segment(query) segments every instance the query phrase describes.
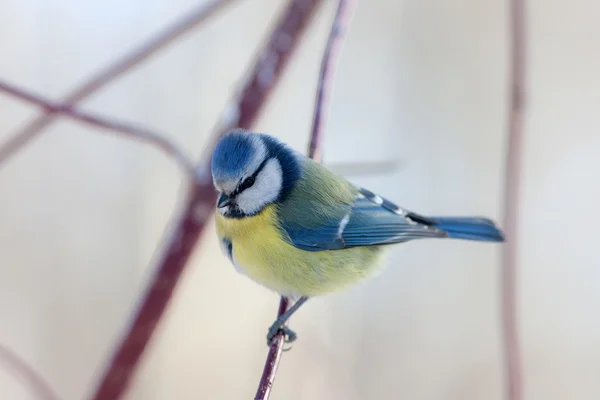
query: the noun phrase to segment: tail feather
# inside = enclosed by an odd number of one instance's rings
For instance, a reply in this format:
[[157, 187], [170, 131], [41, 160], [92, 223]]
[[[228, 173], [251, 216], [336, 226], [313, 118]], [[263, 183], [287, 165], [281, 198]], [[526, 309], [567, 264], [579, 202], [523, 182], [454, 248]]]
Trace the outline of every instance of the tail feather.
[[449, 238], [483, 241], [494, 242], [504, 242], [504, 234], [491, 219], [479, 217], [429, 217], [435, 227], [448, 233]]

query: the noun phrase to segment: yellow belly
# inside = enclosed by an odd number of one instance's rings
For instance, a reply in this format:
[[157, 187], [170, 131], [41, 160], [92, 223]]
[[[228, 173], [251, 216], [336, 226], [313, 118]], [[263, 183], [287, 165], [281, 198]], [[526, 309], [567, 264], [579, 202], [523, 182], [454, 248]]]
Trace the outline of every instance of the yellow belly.
[[219, 238], [230, 240], [232, 245], [232, 260], [239, 270], [255, 281], [278, 293], [288, 296], [317, 296], [340, 290], [369, 276], [377, 269], [378, 261], [381, 251], [381, 247], [360, 247], [330, 251], [311, 252], [298, 249], [285, 241], [275, 223], [276, 209], [274, 205], [269, 205], [258, 215], [241, 219], [226, 218], [217, 213], [216, 221]]

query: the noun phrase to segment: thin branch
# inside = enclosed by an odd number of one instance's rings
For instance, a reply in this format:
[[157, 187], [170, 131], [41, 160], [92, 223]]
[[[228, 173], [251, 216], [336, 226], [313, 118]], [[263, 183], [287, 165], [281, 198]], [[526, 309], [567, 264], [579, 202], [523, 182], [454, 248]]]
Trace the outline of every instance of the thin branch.
[[133, 375], [141, 357], [157, 326], [166, 308], [181, 274], [212, 211], [211, 207], [216, 200], [211, 181], [192, 181], [186, 204], [183, 210], [181, 218], [170, 238], [167, 248], [163, 253], [150, 284], [143, 296], [141, 304], [124, 337], [106, 368], [100, 383], [91, 398], [97, 400], [117, 400], [124, 394]]
[[24, 379], [28, 384], [27, 386], [35, 393], [37, 397], [43, 400], [58, 400], [58, 396], [53, 391], [49, 384], [44, 379], [35, 369], [24, 360], [20, 358], [17, 354], [8, 348], [0, 344], [0, 363], [4, 362], [10, 371], [14, 374]]
[[[323, 54], [316, 99], [313, 124], [309, 146], [309, 157], [320, 162], [322, 154], [322, 141], [324, 134], [324, 120], [333, 87], [334, 75], [339, 53], [343, 44], [352, 9], [355, 5], [355, 0], [340, 0], [332, 25], [331, 31]], [[254, 400], [265, 400], [269, 398], [274, 381], [285, 342], [283, 333], [279, 333], [271, 342], [263, 371]], [[285, 297], [281, 297], [277, 317], [285, 313], [288, 307], [288, 301]], [[301, 0], [295, 3], [303, 3]], [[318, 2], [314, 1], [313, 6]]]
[[[168, 304], [169, 300], [204, 227], [215, 207], [216, 195], [208, 170], [208, 163], [198, 165], [196, 175], [192, 181], [190, 190], [180, 223], [176, 227], [136, 313], [125, 335], [108, 364], [97, 388], [91, 398], [95, 400], [116, 400], [124, 393], [135, 371], [138, 362]], [[237, 102], [226, 113], [227, 119], [219, 128], [216, 137], [220, 137], [231, 127], [251, 128], [266, 100], [278, 81], [308, 22], [320, 0], [294, 0], [284, 12], [277, 26], [259, 56]], [[272, 79], [264, 79], [268, 75]]]
[[[236, 0], [214, 0], [208, 4], [204, 1], [193, 10], [158, 34], [121, 59], [107, 67], [71, 93], [66, 96], [63, 103], [73, 106], [88, 98], [99, 90], [103, 88], [170, 44], [188, 33], [222, 8]], [[15, 155], [22, 147], [40, 134], [42, 130], [52, 123], [56, 117], [57, 110], [47, 108], [45, 113], [34, 120], [21, 130], [12, 135], [10, 139], [0, 146], [0, 167], [11, 156]]]
[[[255, 400], [265, 400], [269, 398], [278, 368], [285, 342], [285, 338], [283, 334], [278, 334], [273, 340], [270, 345], [269, 350], [263, 371], [255, 397]], [[281, 316], [287, 311], [289, 304], [288, 299], [282, 296], [280, 302], [277, 314], [277, 317]]]
[[339, 59], [339, 54], [343, 46], [345, 37], [352, 13], [356, 5], [356, 0], [339, 0], [338, 6], [322, 60], [315, 104], [315, 108], [311, 133], [311, 139], [309, 145], [308, 156], [318, 161], [322, 160], [322, 142], [324, 134], [326, 118], [330, 102], [330, 98], [334, 87], [334, 78]]
[[142, 141], [152, 145], [174, 159], [190, 175], [194, 173], [194, 166], [190, 159], [179, 149], [167, 139], [160, 135], [143, 128], [113, 121], [76, 110], [68, 105], [53, 103], [50, 101], [16, 86], [0, 81], [0, 92], [4, 92], [26, 102], [36, 105], [48, 112], [55, 114], [61, 114], [69, 118], [77, 120], [112, 132], [119, 133], [128, 138]]
[[508, 147], [506, 163], [504, 210], [504, 224], [508, 241], [503, 246], [502, 260], [501, 285], [504, 347], [505, 351], [506, 397], [510, 400], [520, 400], [522, 396], [522, 374], [518, 330], [516, 261], [518, 248], [518, 210], [520, 190], [523, 136], [523, 123], [525, 107], [526, 69], [526, 31], [525, 0], [510, 0], [510, 28], [511, 42], [510, 99], [508, 122]]

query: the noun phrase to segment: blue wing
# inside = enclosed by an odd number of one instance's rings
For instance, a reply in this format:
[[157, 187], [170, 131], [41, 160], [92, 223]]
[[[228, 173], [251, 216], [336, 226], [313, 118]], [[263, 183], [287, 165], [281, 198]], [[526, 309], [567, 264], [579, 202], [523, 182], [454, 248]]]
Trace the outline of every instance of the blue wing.
[[309, 251], [337, 250], [351, 247], [393, 244], [421, 238], [437, 238], [448, 237], [448, 233], [435, 227], [435, 221], [402, 209], [389, 201], [365, 189], [360, 189], [355, 201], [340, 218], [333, 218], [325, 220], [316, 228], [311, 229], [295, 225], [283, 225], [284, 229], [295, 247]]

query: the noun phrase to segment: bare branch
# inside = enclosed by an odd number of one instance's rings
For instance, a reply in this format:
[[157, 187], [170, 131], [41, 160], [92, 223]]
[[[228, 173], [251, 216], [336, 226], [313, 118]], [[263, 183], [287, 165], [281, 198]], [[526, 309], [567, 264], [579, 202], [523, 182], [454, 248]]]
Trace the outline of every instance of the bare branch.
[[316, 97], [315, 108], [311, 133], [311, 140], [309, 145], [308, 156], [318, 161], [322, 160], [322, 142], [324, 134], [326, 118], [330, 102], [330, 98], [334, 87], [334, 78], [339, 57], [341, 51], [343, 46], [347, 28], [350, 22], [351, 15], [356, 5], [356, 0], [339, 0], [338, 6], [329, 37], [328, 38], [322, 61]]
[[43, 400], [58, 400], [58, 396], [53, 391], [51, 387], [35, 369], [22, 359], [18, 355], [8, 348], [0, 344], [0, 363], [4, 362], [10, 371], [16, 375], [24, 379], [28, 384], [28, 388], [35, 392], [36, 396]]
[[517, 292], [516, 261], [518, 245], [518, 210], [520, 191], [523, 133], [523, 122], [525, 110], [526, 66], [526, 37], [525, 0], [510, 0], [511, 12], [510, 16], [511, 52], [510, 100], [508, 120], [508, 147], [506, 163], [504, 210], [504, 224], [507, 240], [503, 247], [502, 260], [502, 285], [501, 289], [502, 299], [503, 330], [505, 353], [506, 395], [509, 400], [520, 400], [522, 396], [522, 377], [517, 320]]
[[77, 120], [112, 132], [119, 133], [130, 139], [135, 139], [143, 141], [155, 146], [179, 163], [188, 174], [194, 174], [194, 169], [193, 164], [187, 156], [172, 143], [162, 136], [143, 128], [113, 121], [90, 114], [81, 112], [72, 108], [68, 105], [53, 103], [41, 97], [26, 91], [13, 85], [0, 81], [0, 92], [4, 92], [29, 103], [34, 104], [53, 114], [61, 114], [69, 118]]
[[[225, 6], [237, 0], [215, 0], [207, 4], [205, 0], [193, 10], [139, 47], [116, 62], [100, 72], [73, 92], [67, 95], [63, 102], [72, 106], [83, 101], [153, 55], [183, 36]], [[11, 156], [15, 154], [26, 144], [40, 134], [42, 130], [52, 123], [56, 117], [57, 110], [47, 109], [45, 113], [34, 120], [21, 130], [12, 135], [9, 140], [0, 146], [0, 167]]]
[[[283, 334], [278, 334], [273, 340], [270, 345], [269, 350], [263, 371], [255, 397], [255, 400], [265, 400], [269, 398], [278, 368], [285, 342], [285, 338]], [[277, 316], [278, 317], [285, 313], [288, 309], [289, 303], [287, 298], [282, 296], [280, 300]]]
[[166, 249], [162, 254], [148, 288], [142, 296], [142, 300], [129, 328], [113, 356], [108, 364], [98, 387], [90, 398], [97, 400], [117, 400], [124, 394], [140, 359], [158, 324], [166, 308], [181, 274], [185, 267], [212, 210], [213, 205], [216, 200], [214, 190], [210, 181], [192, 181], [186, 204], [183, 210], [181, 218], [171, 236]]
[[[333, 80], [338, 54], [342, 46], [351, 12], [355, 4], [354, 0], [339, 0], [338, 6], [323, 56], [319, 79], [311, 137], [309, 148], [309, 156], [320, 162], [322, 153], [321, 149], [324, 132], [324, 118], [333, 85]], [[280, 333], [271, 343], [257, 392], [254, 400], [265, 400], [269, 398], [278, 367], [285, 340], [283, 333]], [[281, 316], [288, 309], [288, 300], [282, 296], [277, 316]], [[302, 5], [303, 1], [296, 1], [298, 7]], [[319, 2], [315, 1], [311, 4], [314, 6]]]
[[[216, 194], [210, 178], [208, 163], [198, 164], [181, 220], [170, 239], [149, 286], [144, 294], [132, 323], [108, 364], [98, 387], [91, 398], [95, 400], [116, 400], [126, 391], [140, 358], [165, 310], [181, 274], [216, 203]], [[227, 119], [219, 125], [216, 138], [220, 137], [231, 127], [250, 129], [283, 71], [317, 5], [322, 0], [294, 0], [287, 8], [264, 48], [260, 53], [250, 76], [241, 93], [240, 97], [226, 113]], [[273, 76], [269, 81], [263, 78], [269, 75]]]

